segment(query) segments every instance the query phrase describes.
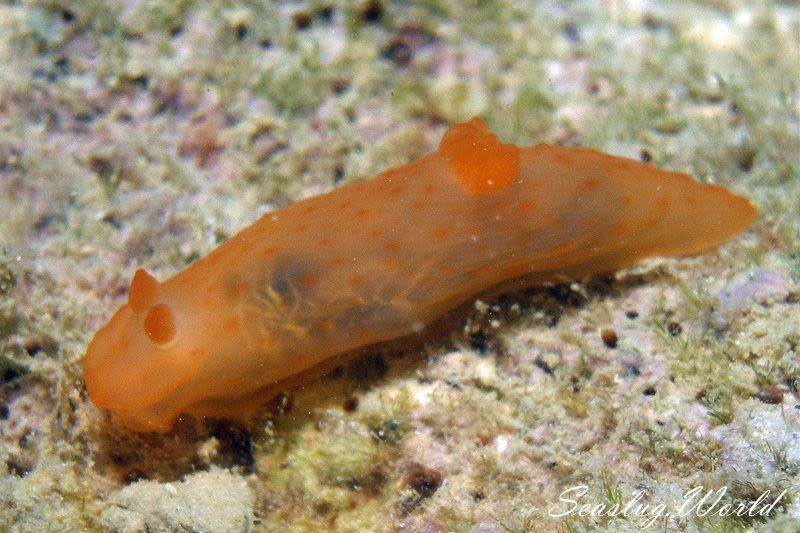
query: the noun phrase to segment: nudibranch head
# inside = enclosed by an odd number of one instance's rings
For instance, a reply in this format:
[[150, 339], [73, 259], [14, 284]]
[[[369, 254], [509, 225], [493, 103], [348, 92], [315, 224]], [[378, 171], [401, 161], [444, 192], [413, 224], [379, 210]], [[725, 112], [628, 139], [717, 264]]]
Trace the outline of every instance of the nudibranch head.
[[191, 377], [191, 367], [185, 354], [179, 349], [180, 325], [175, 312], [170, 305], [160, 300], [159, 283], [149, 274], [140, 268], [134, 276], [129, 291], [128, 301], [95, 336], [89, 345], [84, 362], [84, 377], [87, 390], [93, 402], [98, 406], [109, 409], [128, 409], [151, 404], [159, 400]]

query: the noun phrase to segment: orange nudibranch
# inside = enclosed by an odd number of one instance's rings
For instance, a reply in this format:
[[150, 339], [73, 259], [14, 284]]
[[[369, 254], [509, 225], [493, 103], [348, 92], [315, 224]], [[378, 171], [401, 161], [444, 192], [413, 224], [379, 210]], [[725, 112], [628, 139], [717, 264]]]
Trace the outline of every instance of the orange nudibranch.
[[715, 185], [697, 183], [687, 176], [584, 148], [538, 145], [523, 147], [500, 143], [479, 118], [448, 129], [436, 151], [408, 165], [383, 172], [369, 181], [348, 185], [266, 215], [175, 276], [161, 283], [141, 269], [134, 275], [126, 302], [91, 340], [84, 361], [85, 384], [92, 401], [136, 431], [167, 431], [182, 412], [198, 416], [234, 417], [254, 408], [308, 371], [332, 366], [343, 354], [417, 334], [455, 308], [478, 295], [496, 294], [500, 290], [578, 278], [628, 266], [649, 255], [689, 255], [719, 244], [749, 225], [756, 213], [749, 201]]

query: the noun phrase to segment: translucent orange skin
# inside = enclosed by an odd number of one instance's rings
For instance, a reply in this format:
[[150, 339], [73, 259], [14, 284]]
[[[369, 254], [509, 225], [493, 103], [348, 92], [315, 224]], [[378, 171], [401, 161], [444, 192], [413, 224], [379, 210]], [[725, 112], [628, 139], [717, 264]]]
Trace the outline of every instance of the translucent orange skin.
[[167, 431], [181, 412], [201, 416], [236, 417], [252, 409], [312, 369], [329, 367], [343, 355], [364, 347], [415, 335], [473, 296], [509, 286], [514, 279], [519, 287], [566, 280], [625, 267], [651, 255], [687, 255], [719, 244], [749, 225], [756, 213], [749, 201], [714, 185], [699, 184], [687, 176], [588, 149], [538, 145], [522, 148], [497, 142], [478, 118], [449, 129], [437, 151], [411, 164], [389, 170], [364, 183], [348, 185], [266, 215], [176, 276], [160, 284], [142, 270], [134, 275], [128, 301], [92, 339], [84, 360], [85, 385], [94, 404], [112, 411], [126, 426], [139, 431]]

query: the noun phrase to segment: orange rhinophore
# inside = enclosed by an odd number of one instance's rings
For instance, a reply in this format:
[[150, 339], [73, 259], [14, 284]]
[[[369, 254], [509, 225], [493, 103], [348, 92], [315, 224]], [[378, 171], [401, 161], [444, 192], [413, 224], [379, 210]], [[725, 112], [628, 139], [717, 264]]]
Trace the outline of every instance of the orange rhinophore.
[[348, 185], [266, 215], [179, 274], [160, 283], [141, 269], [134, 274], [127, 301], [91, 341], [84, 360], [85, 383], [92, 401], [135, 430], [167, 431], [178, 415], [237, 417], [303, 376], [335, 365], [343, 354], [356, 353], [366, 347], [416, 335], [451, 310], [475, 297], [513, 288], [571, 279], [628, 266], [649, 255], [689, 255], [719, 244], [746, 227], [756, 215], [749, 201], [717, 186], [697, 183], [687, 176], [588, 149], [538, 145], [522, 148], [499, 142], [478, 118], [447, 130], [438, 150], [415, 162], [385, 172], [364, 183]]

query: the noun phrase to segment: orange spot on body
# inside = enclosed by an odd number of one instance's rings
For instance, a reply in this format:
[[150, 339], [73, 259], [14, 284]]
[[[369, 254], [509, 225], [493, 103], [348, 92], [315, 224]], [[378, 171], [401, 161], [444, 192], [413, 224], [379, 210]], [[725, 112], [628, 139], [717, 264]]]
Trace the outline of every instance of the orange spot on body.
[[583, 189], [588, 191], [596, 189], [599, 185], [599, 181], [594, 178], [590, 178], [583, 181], [582, 186]]
[[432, 229], [431, 233], [436, 240], [442, 240], [448, 235], [449, 231], [447, 227], [438, 225]]
[[201, 359], [206, 357], [208, 353], [208, 350], [203, 348], [195, 348], [190, 351], [189, 356], [190, 354], [190, 358], [197, 360], [197, 359]]
[[533, 211], [534, 206], [533, 202], [529, 201], [521, 201], [515, 205], [514, 210], [515, 214], [519, 216], [523, 216], [531, 214]]
[[386, 258], [381, 260], [381, 265], [387, 268], [395, 268], [399, 265], [397, 259], [393, 258]]
[[226, 333], [230, 334], [234, 332], [239, 328], [240, 324], [240, 320], [235, 317], [230, 317], [224, 321], [223, 325], [223, 329]]
[[552, 156], [552, 162], [558, 165], [563, 166], [567, 166], [571, 164], [573, 160], [568, 156], [566, 152], [559, 152]]
[[526, 270], [525, 265], [517, 263], [515, 264], [507, 265], [501, 269], [502, 273], [506, 276], [511, 277], [516, 277], [522, 275]]
[[625, 222], [621, 221], [618, 221], [611, 225], [610, 231], [612, 236], [616, 238], [622, 235], [625, 231], [627, 226]]
[[548, 255], [557, 256], [563, 255], [567, 253], [573, 249], [577, 246], [577, 241], [570, 241], [551, 247], [547, 252]]

